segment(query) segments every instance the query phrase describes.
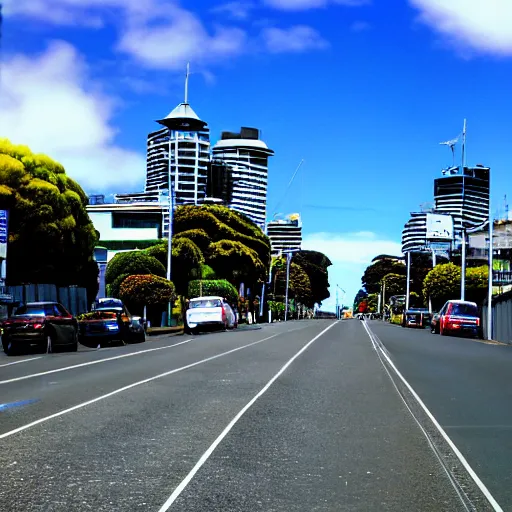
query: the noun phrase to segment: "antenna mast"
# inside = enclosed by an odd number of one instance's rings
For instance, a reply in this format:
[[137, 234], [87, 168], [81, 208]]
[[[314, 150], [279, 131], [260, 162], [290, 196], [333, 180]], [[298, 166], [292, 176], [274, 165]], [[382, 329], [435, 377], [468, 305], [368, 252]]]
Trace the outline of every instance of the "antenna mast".
[[188, 104], [188, 88], [189, 84], [190, 68], [190, 63], [187, 63], [186, 73], [185, 84], [185, 96], [184, 103], [187, 104]]
[[465, 149], [466, 143], [466, 135], [467, 121], [468, 120], [464, 119], [463, 133], [462, 144], [462, 167], [461, 172], [464, 173], [464, 169], [466, 165], [466, 153]]

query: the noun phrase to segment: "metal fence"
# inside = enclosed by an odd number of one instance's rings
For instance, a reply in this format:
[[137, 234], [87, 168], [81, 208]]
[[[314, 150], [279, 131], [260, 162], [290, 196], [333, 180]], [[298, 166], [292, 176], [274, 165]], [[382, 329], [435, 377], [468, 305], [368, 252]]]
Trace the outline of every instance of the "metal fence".
[[15, 302], [22, 302], [55, 301], [59, 302], [69, 311], [74, 315], [84, 313], [88, 311], [87, 296], [86, 288], [72, 286], [68, 287], [58, 287], [52, 284], [31, 284], [29, 285], [11, 286], [7, 288], [7, 292], [12, 295]]
[[[508, 292], [493, 298], [492, 309], [492, 334], [491, 339], [502, 342], [512, 344], [512, 292]], [[484, 339], [487, 339], [487, 306], [485, 303], [482, 312], [482, 318]]]

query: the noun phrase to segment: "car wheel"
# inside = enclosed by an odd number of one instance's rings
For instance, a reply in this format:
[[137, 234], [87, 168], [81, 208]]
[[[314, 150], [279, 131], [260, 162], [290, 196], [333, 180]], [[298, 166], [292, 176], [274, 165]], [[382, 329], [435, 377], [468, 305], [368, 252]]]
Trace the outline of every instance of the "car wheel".
[[446, 336], [448, 335], [444, 328], [441, 326], [440, 325], [439, 331], [441, 336]]
[[146, 332], [144, 331], [142, 331], [139, 335], [137, 339], [139, 343], [147, 342], [146, 341]]
[[16, 354], [16, 351], [14, 346], [11, 341], [5, 341], [7, 342], [2, 342], [4, 351], [7, 356], [12, 356]]
[[74, 340], [72, 343], [69, 347], [69, 351], [72, 352], [77, 352], [78, 348], [78, 331], [75, 331], [74, 336]]
[[51, 335], [48, 334], [46, 337], [45, 344], [45, 353], [49, 354], [53, 352], [54, 347], [53, 346], [53, 341]]

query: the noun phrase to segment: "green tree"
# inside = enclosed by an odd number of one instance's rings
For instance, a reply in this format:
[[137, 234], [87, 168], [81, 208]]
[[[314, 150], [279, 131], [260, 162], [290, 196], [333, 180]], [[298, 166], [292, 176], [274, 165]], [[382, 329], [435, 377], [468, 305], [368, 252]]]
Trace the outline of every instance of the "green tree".
[[[290, 262], [289, 289], [289, 299], [294, 299], [307, 307], [312, 308], [314, 305], [311, 287], [311, 283], [309, 277], [302, 267], [298, 263]], [[274, 284], [276, 298], [284, 299], [286, 292], [286, 264], [284, 263], [280, 266], [276, 266], [275, 279]]]
[[168, 303], [173, 301], [175, 296], [175, 291], [173, 283], [161, 277], [150, 274], [148, 275], [131, 275], [125, 278], [121, 284], [119, 295], [130, 311], [139, 315], [143, 314], [144, 306], [147, 306], [148, 318], [154, 323], [158, 323], [160, 315], [166, 308]]
[[240, 242], [229, 240], [221, 240], [221, 241], [210, 244], [207, 259], [207, 263], [212, 266], [219, 277], [227, 279], [237, 286], [243, 282], [251, 285], [256, 284], [264, 279], [266, 272], [266, 268], [258, 256], [257, 252]]
[[185, 238], [189, 239], [194, 242], [203, 254], [205, 254], [212, 240], [208, 233], [203, 229], [189, 229], [191, 230], [182, 231], [174, 235], [180, 238]]
[[353, 311], [357, 311], [358, 307], [362, 300], [367, 298], [368, 296], [367, 292], [364, 291], [366, 290], [360, 289], [356, 295], [354, 299], [353, 307]]
[[461, 275], [461, 268], [451, 263], [438, 265], [428, 273], [424, 281], [423, 290], [423, 294], [426, 300], [430, 297], [432, 301], [432, 305], [435, 310], [439, 310], [447, 300], [452, 300], [460, 297]]
[[393, 274], [406, 275], [406, 267], [401, 263], [399, 263], [390, 259], [381, 259], [370, 265], [366, 269], [362, 277], [362, 283], [367, 293], [380, 293], [382, 278], [388, 274]]
[[368, 312], [372, 313], [376, 313], [377, 312], [378, 304], [378, 294], [369, 294], [367, 298]]
[[196, 244], [192, 240], [185, 238], [173, 237], [172, 254], [172, 273], [171, 275], [177, 291], [179, 295], [186, 296], [188, 292], [188, 284], [190, 280], [201, 277], [201, 265], [204, 264], [204, 258], [202, 253]]
[[385, 296], [386, 302], [391, 297], [397, 295], [404, 295], [406, 292], [406, 276], [398, 274], [391, 273], [383, 276], [383, 282], [385, 282]]
[[223, 206], [209, 205], [200, 206], [188, 205], [177, 208], [174, 219], [173, 231], [177, 236], [183, 233], [188, 233], [192, 230], [203, 230], [213, 243], [225, 240], [239, 242], [257, 253], [258, 258], [266, 266], [270, 261], [270, 243], [268, 238], [259, 227], [243, 215]]
[[108, 264], [105, 275], [105, 281], [107, 285], [113, 284], [120, 276], [139, 275], [146, 275], [151, 274], [162, 278], [166, 276], [166, 269], [158, 259], [149, 255], [144, 251], [130, 251], [117, 253]]
[[466, 299], [475, 302], [479, 305], [483, 305], [485, 299], [486, 299], [488, 291], [488, 275], [489, 267], [485, 265], [477, 267], [467, 268], [466, 273]]
[[64, 168], [46, 155], [32, 153], [28, 147], [12, 145], [8, 139], [0, 139], [0, 209], [9, 210], [9, 263], [7, 279], [9, 285], [28, 283], [49, 283], [61, 286], [77, 285], [87, 288], [89, 301], [94, 300], [98, 287], [98, 267], [93, 257], [94, 249], [99, 237], [88, 216], [86, 209], [88, 198], [80, 186], [66, 174]]
[[311, 284], [312, 302], [321, 305], [322, 301], [330, 297], [328, 274], [328, 269], [332, 264], [328, 257], [317, 251], [300, 251], [293, 256], [293, 262], [299, 264], [308, 276]]
[[226, 280], [196, 280], [190, 281], [189, 285], [188, 296], [191, 298], [203, 296], [220, 296], [225, 298], [231, 304], [236, 305], [238, 301], [238, 293], [236, 288]]

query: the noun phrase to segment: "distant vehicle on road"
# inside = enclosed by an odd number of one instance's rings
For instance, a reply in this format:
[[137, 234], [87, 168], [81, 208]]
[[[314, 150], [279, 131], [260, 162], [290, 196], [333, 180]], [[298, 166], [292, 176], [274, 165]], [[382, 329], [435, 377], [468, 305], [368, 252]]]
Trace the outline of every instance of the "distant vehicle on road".
[[403, 317], [402, 323], [402, 327], [424, 328], [431, 323], [431, 315], [428, 309], [424, 308], [413, 308], [404, 312]]
[[476, 337], [481, 337], [481, 332], [480, 319], [477, 304], [473, 302], [456, 300], [452, 300], [445, 303], [445, 304], [438, 314], [434, 315], [431, 325], [431, 332], [436, 334], [447, 335], [462, 335]]
[[118, 344], [143, 342], [147, 339], [143, 323], [141, 317], [132, 316], [121, 300], [113, 298], [101, 298], [95, 303], [91, 312], [78, 316], [79, 334], [79, 339], [80, 343], [90, 347], [105, 346], [118, 343]]
[[209, 328], [233, 329], [238, 327], [238, 323], [237, 316], [229, 304], [224, 298], [217, 296], [202, 297], [194, 298], [189, 301], [189, 307], [186, 313], [187, 326], [186, 329], [187, 334], [192, 334], [204, 329]]
[[19, 306], [14, 313], [2, 323], [2, 344], [4, 352], [8, 355], [12, 355], [22, 350], [34, 346], [42, 352], [55, 352], [61, 348], [76, 352], [78, 344], [78, 326], [76, 318], [70, 313], [59, 302], [32, 302]]

